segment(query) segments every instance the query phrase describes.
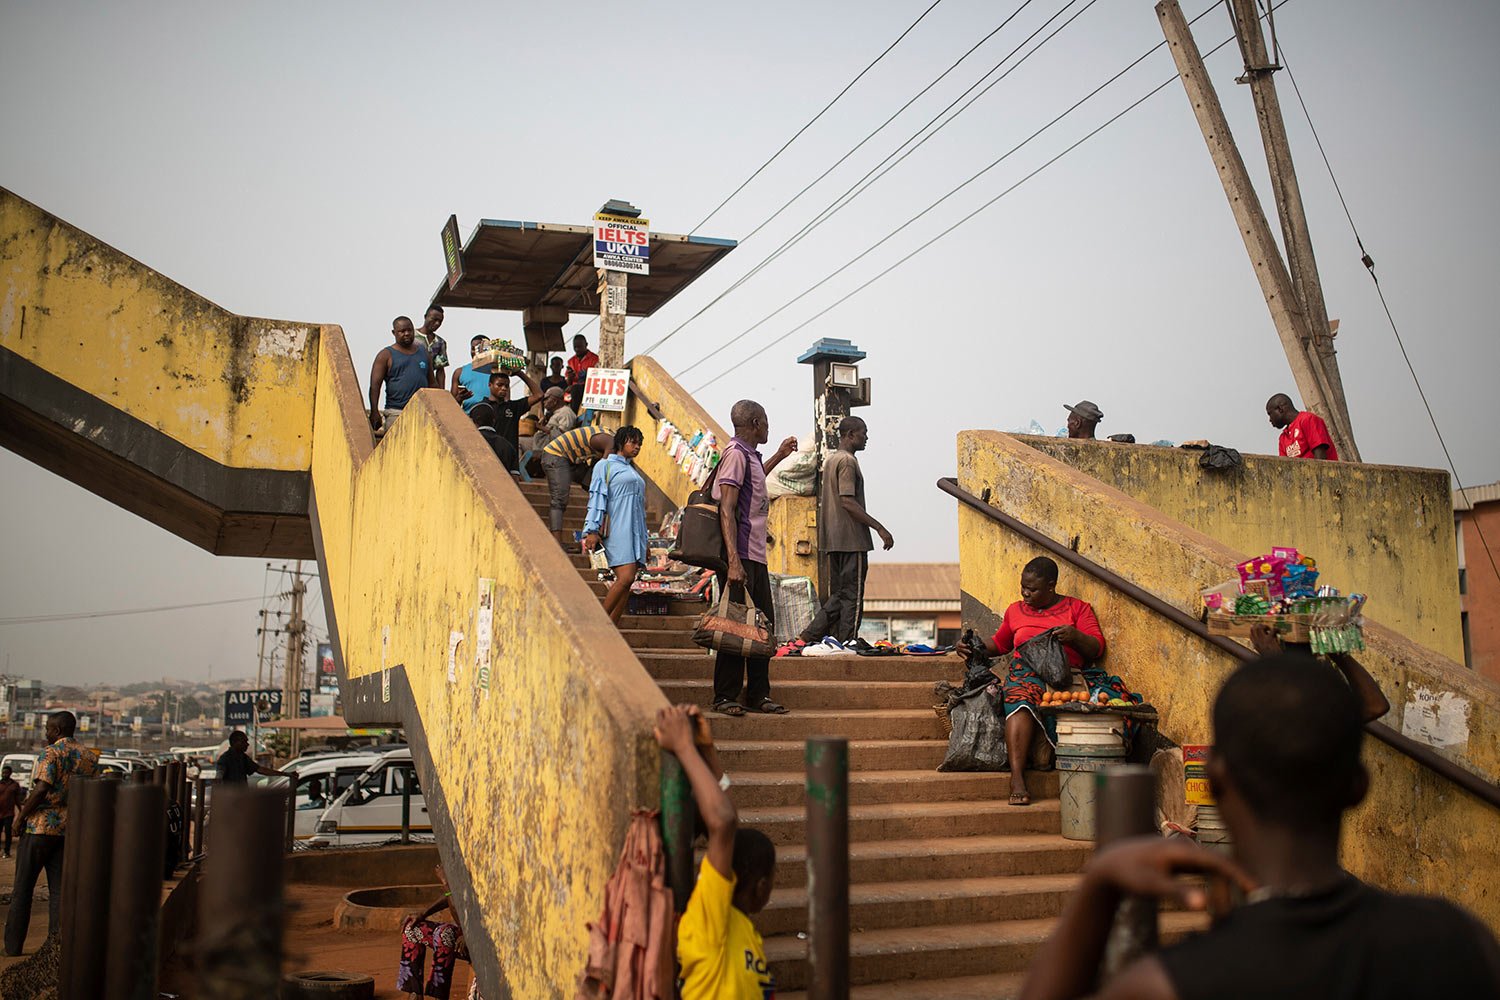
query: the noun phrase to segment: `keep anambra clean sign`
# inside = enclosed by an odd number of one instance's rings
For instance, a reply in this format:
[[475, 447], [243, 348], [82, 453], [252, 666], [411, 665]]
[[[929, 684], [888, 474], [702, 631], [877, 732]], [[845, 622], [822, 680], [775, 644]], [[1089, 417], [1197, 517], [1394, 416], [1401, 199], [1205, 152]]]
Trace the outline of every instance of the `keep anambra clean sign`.
[[629, 388], [630, 370], [619, 370], [592, 368], [585, 374], [582, 407], [586, 409], [613, 411], [624, 411]]

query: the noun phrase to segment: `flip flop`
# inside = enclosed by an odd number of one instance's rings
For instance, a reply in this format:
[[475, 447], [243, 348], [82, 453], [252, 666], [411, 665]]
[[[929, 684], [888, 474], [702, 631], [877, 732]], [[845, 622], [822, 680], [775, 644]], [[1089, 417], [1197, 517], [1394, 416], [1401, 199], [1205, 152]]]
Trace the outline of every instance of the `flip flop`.
[[715, 702], [711, 707], [711, 711], [730, 717], [741, 717], [745, 715], [746, 710], [743, 706], [736, 702], [730, 701]]
[[764, 714], [775, 714], [777, 715], [788, 714], [789, 709], [769, 699], [764, 699], [759, 705], [756, 710]]
[[1009, 804], [1017, 806], [1028, 806], [1032, 803], [1028, 793], [1018, 793], [1012, 792], [1009, 796]]

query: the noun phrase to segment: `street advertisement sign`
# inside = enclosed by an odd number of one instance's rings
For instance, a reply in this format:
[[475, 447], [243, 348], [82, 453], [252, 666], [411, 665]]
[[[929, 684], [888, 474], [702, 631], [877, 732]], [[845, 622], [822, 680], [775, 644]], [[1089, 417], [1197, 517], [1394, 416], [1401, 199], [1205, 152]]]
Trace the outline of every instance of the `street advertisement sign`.
[[649, 274], [649, 219], [601, 213], [594, 214], [594, 267], [602, 269], [644, 275]]
[[320, 694], [311, 695], [309, 717], [329, 717], [334, 714], [335, 696], [331, 694]]
[[320, 693], [336, 692], [339, 688], [331, 643], [319, 643], [317, 647], [317, 688]]
[[586, 409], [610, 411], [625, 411], [631, 372], [627, 369], [616, 370], [612, 369], [592, 368], [586, 372], [582, 406]]
[[[225, 691], [224, 718], [226, 726], [248, 725], [266, 720], [273, 716], [282, 714], [282, 691], [277, 689]], [[311, 713], [311, 689], [303, 689], [299, 694], [299, 717], [306, 717]], [[256, 705], [262, 706], [259, 720], [255, 715]]]
[[1214, 805], [1215, 801], [1212, 795], [1206, 771], [1207, 759], [1212, 749], [1211, 745], [1182, 745], [1186, 799], [1186, 804], [1195, 805]]

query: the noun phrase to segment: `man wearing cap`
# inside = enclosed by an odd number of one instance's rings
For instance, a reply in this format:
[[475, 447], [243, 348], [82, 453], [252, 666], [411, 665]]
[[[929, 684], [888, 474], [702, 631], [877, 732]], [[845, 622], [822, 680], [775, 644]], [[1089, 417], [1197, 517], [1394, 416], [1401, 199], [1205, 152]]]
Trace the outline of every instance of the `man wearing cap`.
[[1070, 414], [1067, 420], [1068, 439], [1095, 439], [1095, 427], [1103, 420], [1104, 415], [1096, 404], [1087, 400], [1083, 400], [1073, 405], [1064, 405]]

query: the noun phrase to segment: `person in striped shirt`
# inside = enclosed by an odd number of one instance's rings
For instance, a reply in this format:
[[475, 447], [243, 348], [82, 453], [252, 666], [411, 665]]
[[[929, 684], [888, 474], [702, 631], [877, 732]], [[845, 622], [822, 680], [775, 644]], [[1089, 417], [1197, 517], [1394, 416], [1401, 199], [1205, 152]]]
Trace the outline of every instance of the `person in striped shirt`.
[[541, 451], [541, 461], [548, 474], [552, 521], [551, 528], [561, 544], [567, 549], [570, 540], [562, 526], [563, 518], [572, 484], [576, 482], [587, 491], [592, 462], [608, 456], [614, 449], [614, 436], [603, 431], [594, 423], [581, 425], [551, 436]]

